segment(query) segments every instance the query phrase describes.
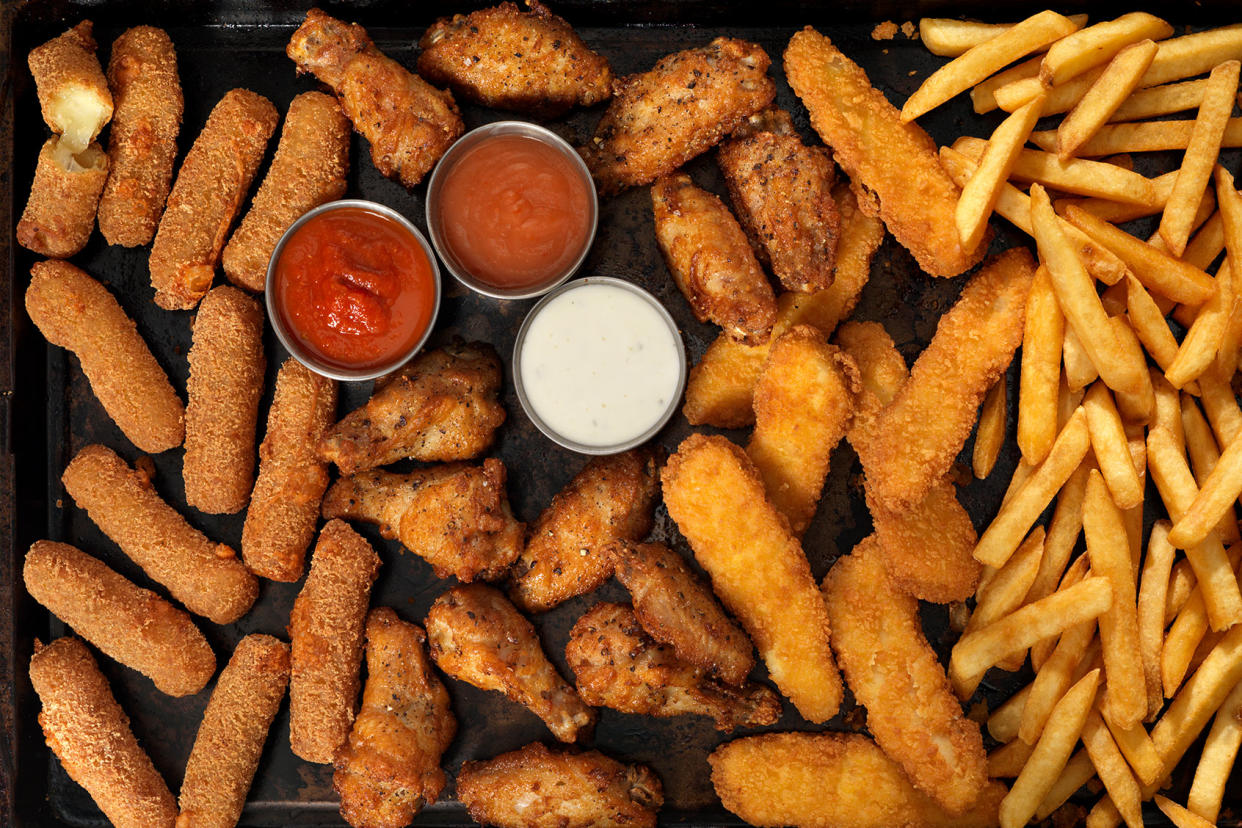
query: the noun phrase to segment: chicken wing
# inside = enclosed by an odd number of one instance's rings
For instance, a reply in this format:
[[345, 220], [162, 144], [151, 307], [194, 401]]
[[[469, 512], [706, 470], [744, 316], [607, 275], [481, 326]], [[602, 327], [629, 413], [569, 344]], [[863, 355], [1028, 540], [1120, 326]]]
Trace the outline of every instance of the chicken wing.
[[613, 575], [613, 561], [604, 548], [615, 539], [640, 540], [651, 530], [658, 487], [656, 453], [650, 449], [636, 449], [617, 455], [595, 458], [584, 467], [541, 514], [517, 565], [509, 594], [518, 606], [529, 612], [543, 612], [570, 598], [596, 589]]
[[782, 110], [767, 110], [752, 117], [744, 128], [720, 146], [716, 159], [725, 179], [733, 207], [760, 261], [768, 265], [786, 289], [806, 293], [828, 288], [833, 282], [840, 217], [833, 194], [834, 166], [830, 152], [822, 147], [806, 147], [794, 132], [788, 115]]
[[425, 634], [418, 626], [400, 620], [392, 609], [381, 607], [370, 611], [366, 627], [368, 677], [362, 699], [362, 705], [347, 742], [336, 753], [333, 785], [341, 800], [341, 815], [353, 826], [372, 828], [404, 828], [421, 808], [437, 799], [447, 780], [439, 762], [457, 731], [448, 693], [432, 669], [424, 648]]
[[407, 458], [430, 462], [463, 460], [478, 456], [490, 447], [496, 429], [505, 421], [505, 412], [497, 399], [501, 378], [501, 363], [494, 349], [485, 343], [456, 343], [420, 355], [396, 374], [377, 384], [370, 400], [327, 431], [318, 444], [320, 456], [335, 463], [344, 476]]
[[557, 739], [568, 743], [589, 735], [597, 714], [557, 672], [544, 653], [533, 625], [498, 591], [478, 583], [452, 588], [440, 596], [431, 607], [426, 620], [432, 658], [444, 673], [483, 689], [502, 692], [509, 698], [527, 707], [544, 721]]
[[310, 72], [337, 92], [346, 115], [371, 145], [372, 159], [378, 171], [412, 189], [465, 129], [451, 93], [437, 89], [378, 50], [362, 27], [341, 21], [313, 8], [291, 39], [285, 52], [297, 65], [299, 73]]
[[431, 82], [450, 87], [458, 96], [494, 108], [527, 112], [545, 118], [559, 117], [575, 105], [590, 106], [608, 99], [612, 93], [613, 76], [607, 60], [589, 48], [566, 21], [535, 0], [528, 0], [530, 12], [523, 12], [512, 2], [436, 21], [421, 38], [417, 71]]
[[669, 270], [699, 322], [710, 321], [721, 326], [731, 338], [752, 345], [767, 342], [776, 319], [776, 302], [774, 292], [737, 221], [719, 198], [695, 185], [687, 174], [677, 174], [658, 179], [651, 190], [657, 240]]
[[485, 761], [472, 761], [464, 764], [457, 778], [457, 793], [473, 819], [483, 824], [511, 828], [608, 828], [612, 826], [631, 828], [655, 828], [657, 811], [663, 805], [663, 789], [659, 778], [645, 765], [623, 765], [596, 751], [574, 752], [550, 749], [539, 742]]
[[615, 566], [615, 576], [630, 591], [635, 615], [644, 630], [656, 640], [670, 646], [678, 659], [715, 675], [729, 685], [742, 685], [754, 665], [753, 646], [744, 632], [727, 617], [708, 585], [699, 578], [681, 556], [662, 544], [638, 544], [623, 540], [612, 543], [608, 549]]
[[501, 461], [489, 458], [480, 467], [454, 463], [415, 471], [404, 475], [378, 470], [365, 471], [336, 481], [326, 494], [322, 509], [326, 520], [339, 517], [378, 524], [384, 538], [398, 538], [407, 549], [430, 562], [439, 578], [454, 576], [463, 582], [498, 579], [521, 553], [526, 525], [514, 519], [505, 494], [506, 469]]
[[671, 647], [658, 642], [645, 632], [631, 607], [622, 604], [600, 603], [581, 617], [571, 631], [566, 656], [581, 695], [588, 703], [624, 712], [666, 717], [687, 714], [709, 716], [719, 731], [730, 732], [736, 727], [770, 725], [778, 720], [782, 708], [777, 695], [769, 688], [753, 683], [733, 688], [713, 678], [695, 666], [678, 659]]
[[610, 195], [670, 173], [707, 150], [736, 129], [749, 116], [769, 105], [775, 96], [775, 84], [766, 75], [771, 59], [759, 45], [742, 40], [721, 37], [702, 47], [690, 49], [665, 56], [650, 71], [621, 79], [614, 84], [615, 98], [598, 125], [594, 136], [581, 151], [603, 194]]

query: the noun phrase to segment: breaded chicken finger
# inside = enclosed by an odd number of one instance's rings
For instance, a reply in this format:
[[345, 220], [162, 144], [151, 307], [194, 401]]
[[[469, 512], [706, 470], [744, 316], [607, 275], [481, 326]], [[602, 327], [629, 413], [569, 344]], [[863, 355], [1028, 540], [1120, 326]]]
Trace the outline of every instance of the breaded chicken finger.
[[293, 753], [307, 761], [323, 764], [332, 762], [336, 751], [347, 739], [355, 717], [357, 697], [361, 684], [359, 673], [363, 652], [363, 634], [371, 588], [378, 573], [380, 559], [368, 542], [340, 520], [332, 520], [323, 527], [313, 554], [309, 575], [293, 606], [288, 629], [291, 641], [290, 740]]
[[74, 352], [100, 404], [129, 440], [142, 451], [156, 453], [181, 445], [184, 437], [184, 410], [182, 402], [136, 327], [107, 288], [76, 267], [60, 260], [35, 263], [25, 297], [26, 311], [49, 343]]
[[177, 813], [174, 797], [130, 729], [128, 718], [116, 701], [107, 682], [85, 645], [73, 637], [63, 637], [42, 648], [36, 640], [36, 650], [30, 662], [29, 676], [43, 706], [38, 718], [48, 744], [72, 779], [83, 786], [115, 828], [173, 828]]
[[259, 399], [262, 394], [265, 363], [263, 348], [263, 311], [258, 302], [236, 288], [221, 285], [204, 297], [194, 322], [192, 345], [188, 355], [189, 369], [185, 451], [183, 472], [187, 504], [201, 511], [220, 514], [236, 513], [245, 507], [254, 483], [255, 437]]
[[205, 125], [182, 163], [159, 225], [149, 259], [150, 280], [156, 291], [155, 303], [169, 310], [193, 308], [210, 288], [217, 263], [229, 229], [245, 197], [279, 117], [270, 100], [243, 88], [229, 91], [213, 109]]
[[82, 153], [95, 138], [113, 115], [113, 101], [96, 54], [96, 44], [92, 36], [93, 24], [87, 19], [62, 34], [32, 50], [28, 57], [28, 65], [33, 76], [44, 120], [53, 131], [62, 136], [68, 150], [72, 153]]
[[300, 579], [304, 568], [305, 554], [313, 537], [322, 498], [328, 485], [327, 462], [319, 458], [315, 448], [321, 436], [335, 418], [338, 384], [313, 372], [291, 357], [282, 366], [277, 374], [274, 396], [268, 416], [267, 431], [259, 450], [259, 470], [244, 523], [241, 542], [242, 556], [250, 570], [261, 577], [290, 582]]
[[76, 154], [70, 151], [64, 138], [52, 137], [45, 143], [39, 154], [34, 178], [28, 200], [16, 229], [16, 238], [22, 246], [36, 253], [53, 258], [66, 258], [79, 252], [87, 243], [94, 226], [96, 211], [108, 172], [108, 158], [96, 142]]
[[61, 476], [67, 492], [88, 515], [151, 578], [162, 585], [190, 611], [220, 624], [232, 623], [246, 613], [257, 599], [258, 582], [227, 545], [214, 543], [187, 522], [156, 493], [146, 475], [129, 467], [121, 457], [103, 445], [89, 445], [80, 450]]
[[290, 673], [288, 645], [270, 636], [252, 633], [238, 643], [228, 664], [222, 672], [212, 693], [187, 763], [179, 797], [180, 814], [175, 828], [234, 828], [238, 822], [268, 735], [269, 728], [284, 696]]
[[172, 696], [185, 696], [199, 692], [215, 673], [216, 661], [212, 648], [188, 615], [151, 591], [139, 587], [97, 559], [67, 544], [41, 540], [31, 546], [24, 559], [23, 578], [27, 591], [38, 602], [112, 658], [152, 679], [158, 689]]
[[148, 244], [153, 238], [170, 189], [184, 104], [174, 47], [165, 30], [148, 26], [138, 26], [125, 31], [113, 43], [108, 68], [108, 79], [115, 105], [108, 141], [109, 175], [98, 210], [98, 222], [101, 233], [110, 244], [132, 247]]
[[345, 193], [349, 159], [350, 124], [336, 99], [322, 92], [306, 92], [295, 97], [289, 107], [274, 158], [249, 210], [223, 250], [222, 263], [226, 275], [233, 283], [255, 293], [264, 291], [269, 260], [281, 236], [297, 218], [314, 207], [339, 198]]

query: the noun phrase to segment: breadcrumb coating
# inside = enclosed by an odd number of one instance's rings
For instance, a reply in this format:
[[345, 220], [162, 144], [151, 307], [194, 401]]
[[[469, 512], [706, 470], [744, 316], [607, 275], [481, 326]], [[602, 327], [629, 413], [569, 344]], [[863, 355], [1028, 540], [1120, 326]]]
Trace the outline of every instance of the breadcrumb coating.
[[108, 175], [109, 160], [96, 142], [74, 156], [66, 146], [64, 139], [55, 136], [47, 140], [40, 151], [30, 194], [16, 229], [16, 238], [23, 247], [50, 258], [66, 258], [76, 254], [87, 244], [94, 226], [97, 206]]
[[97, 56], [92, 21], [84, 20], [59, 36], [33, 49], [28, 56], [28, 65], [34, 79], [44, 121], [57, 134], [63, 136], [71, 153], [81, 153], [96, 138], [113, 114], [113, 101]]

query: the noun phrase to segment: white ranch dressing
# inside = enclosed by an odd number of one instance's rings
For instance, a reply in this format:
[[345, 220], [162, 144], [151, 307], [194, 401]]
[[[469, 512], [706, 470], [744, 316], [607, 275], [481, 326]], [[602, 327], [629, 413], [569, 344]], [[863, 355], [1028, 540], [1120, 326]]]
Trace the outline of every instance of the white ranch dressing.
[[642, 435], [661, 420], [679, 396], [681, 343], [659, 310], [637, 293], [608, 283], [582, 282], [547, 301], [529, 321], [519, 357], [523, 391], [534, 414], [550, 429], [568, 440], [592, 447], [619, 445]]

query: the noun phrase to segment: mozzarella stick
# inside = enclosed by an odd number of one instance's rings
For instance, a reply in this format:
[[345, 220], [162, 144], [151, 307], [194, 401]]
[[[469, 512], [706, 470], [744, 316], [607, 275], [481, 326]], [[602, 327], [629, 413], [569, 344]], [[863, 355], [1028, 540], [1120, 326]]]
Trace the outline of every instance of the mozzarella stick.
[[203, 300], [194, 322], [192, 345], [188, 354], [189, 368], [185, 452], [183, 471], [186, 500], [189, 505], [206, 513], [231, 514], [244, 509], [254, 483], [255, 437], [259, 399], [262, 394], [265, 363], [263, 348], [263, 310], [253, 298], [228, 285], [211, 290]]
[[164, 30], [148, 26], [138, 26], [125, 31], [113, 43], [107, 72], [115, 106], [108, 142], [109, 173], [98, 211], [98, 226], [109, 244], [129, 247], [147, 245], [153, 238], [170, 189], [184, 105], [174, 46]]
[[44, 144], [39, 154], [31, 191], [16, 230], [16, 238], [22, 246], [36, 253], [52, 258], [68, 258], [84, 248], [93, 230], [97, 206], [108, 174], [108, 158], [96, 142], [75, 155], [69, 150], [64, 138], [52, 137]]
[[35, 263], [25, 297], [26, 311], [49, 343], [73, 351], [103, 409], [132, 443], [142, 451], [156, 453], [181, 445], [184, 437], [184, 408], [179, 397], [134, 324], [107, 288], [76, 267], [60, 260]]
[[364, 627], [372, 585], [378, 573], [380, 559], [368, 543], [341, 520], [331, 520], [321, 530], [305, 584], [294, 603], [288, 629], [291, 640], [290, 740], [293, 753], [307, 761], [323, 764], [333, 762], [335, 751], [347, 740], [356, 712], [356, 702], [359, 691]]
[[335, 97], [319, 92], [305, 92], [291, 102], [272, 163], [248, 212], [224, 249], [221, 262], [226, 275], [234, 284], [254, 292], [265, 290], [268, 262], [281, 236], [302, 214], [319, 205], [339, 198], [345, 193], [349, 159], [350, 125]]
[[121, 457], [103, 445], [89, 445], [80, 450], [61, 476], [67, 492], [99, 528], [154, 580], [162, 585], [190, 611], [220, 624], [231, 624], [247, 612], [257, 598], [258, 582], [227, 545], [214, 543], [187, 522], [155, 492], [146, 474], [129, 467]]
[[115, 828], [172, 828], [178, 812], [172, 794], [130, 729], [128, 717], [115, 700], [108, 683], [84, 644], [76, 638], [63, 637], [42, 648], [37, 641], [28, 674], [43, 706], [38, 718], [47, 743], [71, 778], [84, 788]]
[[268, 417], [266, 435], [259, 449], [259, 470], [242, 531], [241, 552], [246, 565], [257, 575], [271, 580], [293, 582], [302, 577], [306, 549], [310, 544], [319, 515], [320, 504], [328, 484], [327, 463], [318, 456], [315, 448], [324, 431], [334, 422], [338, 390], [337, 383], [312, 372], [291, 357], [282, 366], [277, 375], [274, 396]]
[[245, 197], [279, 117], [270, 100], [244, 89], [235, 89], [227, 93], [213, 109], [203, 129], [188, 152], [177, 175], [156, 234], [149, 260], [150, 280], [156, 291], [155, 300], [160, 307], [172, 310], [193, 308], [210, 288], [217, 263], [229, 229]]
[[42, 539], [31, 546], [24, 559], [23, 578], [27, 591], [38, 602], [110, 657], [150, 678], [160, 691], [176, 697], [198, 693], [214, 675], [216, 662], [212, 648], [188, 615], [153, 592], [139, 587], [97, 559], [72, 546]]
[[96, 54], [96, 44], [92, 36], [93, 23], [85, 20], [53, 39], [32, 50], [28, 57], [28, 65], [33, 76], [44, 121], [55, 133], [63, 136], [66, 147], [73, 153], [83, 152], [113, 115], [113, 101]]
[[238, 643], [228, 664], [222, 672], [212, 693], [187, 764], [179, 796], [180, 813], [175, 828], [233, 828], [237, 825], [261, 756], [271, 723], [283, 699], [290, 672], [288, 645], [268, 635], [252, 634], [245, 637]]

